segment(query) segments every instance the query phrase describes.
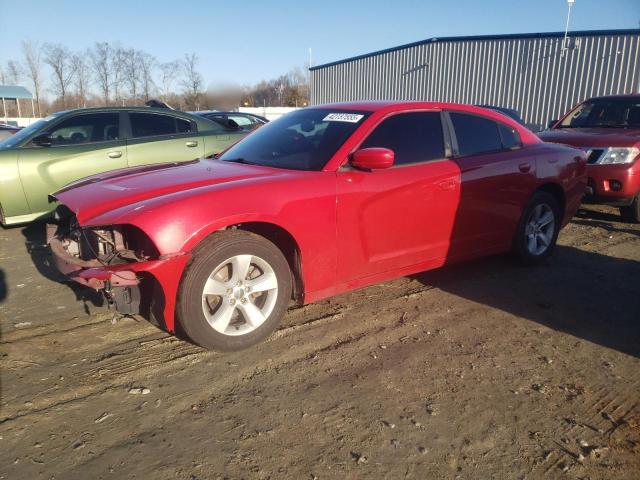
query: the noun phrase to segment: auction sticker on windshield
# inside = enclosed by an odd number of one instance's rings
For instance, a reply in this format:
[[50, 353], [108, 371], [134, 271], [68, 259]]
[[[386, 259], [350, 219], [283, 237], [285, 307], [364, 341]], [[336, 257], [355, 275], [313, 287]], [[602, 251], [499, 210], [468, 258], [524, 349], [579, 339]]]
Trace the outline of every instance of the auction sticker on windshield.
[[358, 122], [365, 116], [361, 114], [341, 113], [331, 113], [323, 118], [323, 121], [337, 121], [354, 123]]

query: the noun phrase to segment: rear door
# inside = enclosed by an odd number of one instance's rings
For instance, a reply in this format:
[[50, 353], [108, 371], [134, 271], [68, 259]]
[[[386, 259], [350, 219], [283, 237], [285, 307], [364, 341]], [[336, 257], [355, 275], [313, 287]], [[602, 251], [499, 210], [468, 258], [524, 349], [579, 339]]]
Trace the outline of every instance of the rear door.
[[134, 166], [158, 163], [187, 161], [201, 158], [204, 154], [204, 141], [197, 131], [197, 126], [195, 122], [187, 119], [167, 114], [133, 111], [128, 112], [129, 133], [127, 140], [127, 147], [128, 165]]
[[128, 166], [126, 144], [122, 137], [121, 112], [111, 112], [83, 113], [65, 117], [50, 127], [46, 133], [51, 137], [52, 145], [45, 147], [30, 143], [19, 149], [18, 165], [22, 182], [31, 213], [46, 212], [52, 208], [46, 196], [67, 184], [78, 179], [95, 174]]
[[509, 248], [524, 205], [535, 187], [535, 160], [521, 143], [517, 131], [507, 125], [479, 115], [451, 111], [446, 113], [450, 120], [449, 125], [452, 130], [452, 139], [455, 161], [459, 166], [461, 173], [461, 183], [460, 202], [451, 244], [450, 257], [474, 255], [482, 251]]

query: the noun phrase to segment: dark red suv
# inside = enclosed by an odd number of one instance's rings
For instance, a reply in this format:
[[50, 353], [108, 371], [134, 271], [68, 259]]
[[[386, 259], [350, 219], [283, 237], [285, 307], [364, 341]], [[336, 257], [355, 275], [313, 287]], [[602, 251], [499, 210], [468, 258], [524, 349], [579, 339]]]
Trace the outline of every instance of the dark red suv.
[[580, 104], [558, 121], [553, 121], [549, 130], [543, 132], [538, 136], [545, 141], [580, 147], [588, 152], [588, 174], [587, 201], [618, 206], [623, 217], [629, 221], [640, 222], [640, 94], [632, 94], [591, 98]]

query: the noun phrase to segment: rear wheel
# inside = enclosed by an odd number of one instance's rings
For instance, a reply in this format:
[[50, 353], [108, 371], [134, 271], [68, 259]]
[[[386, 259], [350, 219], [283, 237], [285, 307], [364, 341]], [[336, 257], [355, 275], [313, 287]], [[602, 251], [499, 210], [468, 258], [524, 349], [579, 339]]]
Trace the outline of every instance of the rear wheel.
[[629, 206], [621, 207], [620, 211], [622, 218], [626, 221], [634, 223], [640, 223], [640, 192], [634, 198], [632, 204]]
[[242, 231], [217, 232], [198, 249], [182, 280], [176, 312], [179, 321], [186, 334], [196, 343], [206, 348], [226, 351], [237, 350], [251, 346], [268, 336], [277, 326], [286, 312], [292, 289], [291, 275], [287, 260], [279, 249], [269, 241], [255, 234]]
[[520, 221], [514, 242], [514, 249], [522, 261], [527, 264], [537, 263], [548, 257], [554, 249], [557, 239], [561, 222], [559, 205], [555, 197], [548, 192], [538, 191], [532, 196], [524, 210]]

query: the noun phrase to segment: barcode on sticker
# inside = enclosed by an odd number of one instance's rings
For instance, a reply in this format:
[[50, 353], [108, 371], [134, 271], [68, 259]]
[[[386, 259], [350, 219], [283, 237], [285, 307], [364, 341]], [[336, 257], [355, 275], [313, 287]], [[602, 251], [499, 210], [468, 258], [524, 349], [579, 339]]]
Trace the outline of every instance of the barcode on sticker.
[[331, 113], [323, 118], [323, 121], [337, 121], [355, 123], [359, 122], [363, 117], [364, 115], [360, 114], [340, 113]]

